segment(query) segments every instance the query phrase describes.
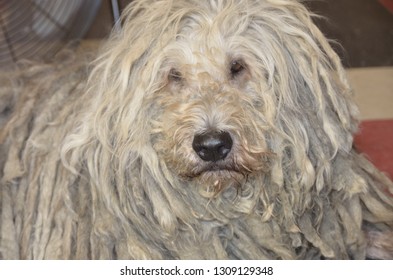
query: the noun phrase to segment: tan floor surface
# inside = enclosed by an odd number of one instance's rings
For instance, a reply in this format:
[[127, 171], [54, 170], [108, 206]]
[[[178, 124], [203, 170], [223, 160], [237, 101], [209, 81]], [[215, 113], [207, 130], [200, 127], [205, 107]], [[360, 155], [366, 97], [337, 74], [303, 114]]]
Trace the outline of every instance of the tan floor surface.
[[355, 100], [359, 107], [361, 115], [361, 119], [365, 120], [388, 119], [393, 119], [393, 67], [378, 67], [374, 68], [355, 68], [347, 70], [348, 76], [349, 79], [355, 94]]

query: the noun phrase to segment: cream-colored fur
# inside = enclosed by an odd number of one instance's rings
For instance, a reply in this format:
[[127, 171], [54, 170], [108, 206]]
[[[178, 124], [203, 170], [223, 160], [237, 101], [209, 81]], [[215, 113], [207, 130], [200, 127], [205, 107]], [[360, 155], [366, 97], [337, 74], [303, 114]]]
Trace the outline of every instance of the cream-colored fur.
[[[148, 259], [302, 259], [393, 258], [393, 183], [352, 148], [352, 136], [357, 128], [357, 110], [342, 65], [325, 38], [313, 23], [310, 14], [298, 0], [167, 0], [159, 1], [135, 0], [124, 12], [122, 30], [112, 35], [91, 67], [79, 58], [43, 65], [33, 64], [12, 76], [5, 74], [1, 78], [0, 160], [0, 258], [9, 259], [111, 259], [115, 258]], [[233, 143], [227, 157], [213, 162], [202, 160], [193, 147], [195, 137], [212, 131], [229, 133]]]

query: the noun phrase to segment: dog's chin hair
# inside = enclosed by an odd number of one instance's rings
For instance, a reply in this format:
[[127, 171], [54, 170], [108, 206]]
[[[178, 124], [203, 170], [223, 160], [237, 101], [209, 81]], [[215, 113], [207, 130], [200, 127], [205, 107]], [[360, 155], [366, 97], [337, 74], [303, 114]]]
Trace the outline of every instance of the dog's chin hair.
[[255, 176], [258, 174], [268, 174], [271, 168], [272, 160], [275, 155], [271, 152], [265, 152], [255, 153], [245, 152], [245, 149], [241, 149], [237, 156], [231, 155], [231, 158], [224, 161], [220, 161], [211, 163], [198, 163], [188, 164], [188, 167], [185, 172], [177, 175], [185, 180], [190, 180], [196, 182], [202, 190], [204, 187], [207, 191], [203, 192], [217, 195], [225, 188], [235, 186], [240, 189], [247, 181], [250, 176]]
[[221, 177], [217, 177], [213, 175], [207, 174], [202, 178], [198, 179], [197, 186], [199, 192], [203, 197], [211, 199], [217, 197], [227, 190], [231, 189], [235, 189], [237, 193], [241, 191], [242, 186], [244, 185], [247, 180], [248, 176], [238, 173], [232, 173], [230, 174], [226, 174], [225, 178]]
[[181, 174], [178, 176], [187, 181], [188, 180], [193, 182], [197, 185], [199, 189], [204, 189], [204, 193], [211, 193], [215, 196], [219, 194], [222, 190], [228, 187], [236, 186], [237, 188], [241, 188], [249, 174], [242, 173], [238, 171], [230, 170], [217, 170], [211, 171], [207, 170], [207, 171], [192, 173], [185, 174]]

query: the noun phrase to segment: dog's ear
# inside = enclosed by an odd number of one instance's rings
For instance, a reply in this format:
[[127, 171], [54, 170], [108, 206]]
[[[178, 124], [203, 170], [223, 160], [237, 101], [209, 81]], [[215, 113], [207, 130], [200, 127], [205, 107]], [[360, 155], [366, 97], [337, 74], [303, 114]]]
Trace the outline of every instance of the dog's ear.
[[[138, 138], [140, 143], [142, 138], [147, 132], [146, 128], [147, 122], [143, 121], [148, 118], [143, 116], [143, 107], [144, 98], [156, 86], [155, 79], [158, 74], [157, 63], [158, 52], [163, 39], [162, 31], [166, 17], [165, 13], [168, 9], [162, 1], [137, 1], [127, 7], [122, 20], [122, 29], [113, 32], [100, 52], [99, 56], [94, 63], [88, 85], [90, 93], [94, 95], [95, 102], [92, 106], [94, 114], [91, 118], [96, 123], [90, 126], [96, 128], [95, 135], [107, 148], [111, 149], [115, 146], [124, 145]], [[141, 129], [137, 132], [136, 127]]]
[[277, 94], [282, 105], [295, 106], [314, 113], [320, 119], [334, 119], [336, 125], [352, 133], [356, 129], [358, 114], [357, 108], [353, 103], [352, 91], [347, 81], [345, 72], [338, 56], [331, 47], [328, 41], [318, 28], [313, 22], [312, 14], [303, 5], [290, 1], [284, 1], [279, 5], [275, 4], [270, 8], [268, 17], [263, 15], [254, 17], [262, 32], [259, 37], [268, 41], [262, 45], [267, 54], [265, 60], [270, 62], [275, 67], [270, 67], [270, 79], [275, 85], [275, 89], [281, 91]]
[[356, 130], [358, 111], [352, 100], [352, 92], [347, 82], [345, 72], [339, 58], [323, 35], [313, 22], [312, 18], [306, 8], [296, 1], [283, 1], [273, 5], [266, 1], [262, 1], [254, 4], [264, 6], [257, 9], [258, 13], [253, 14], [246, 35], [253, 38], [250, 42], [254, 54], [261, 63], [256, 67], [264, 70], [265, 75], [259, 76], [267, 79], [268, 92], [261, 92], [262, 99], [266, 99], [265, 111], [269, 113], [270, 123], [274, 127], [270, 142], [277, 153], [282, 155], [281, 169], [286, 169], [291, 174], [298, 174], [296, 180], [309, 187], [316, 182], [318, 191], [322, 188], [327, 178], [331, 177], [330, 163], [339, 154], [348, 154], [352, 148], [353, 134]]

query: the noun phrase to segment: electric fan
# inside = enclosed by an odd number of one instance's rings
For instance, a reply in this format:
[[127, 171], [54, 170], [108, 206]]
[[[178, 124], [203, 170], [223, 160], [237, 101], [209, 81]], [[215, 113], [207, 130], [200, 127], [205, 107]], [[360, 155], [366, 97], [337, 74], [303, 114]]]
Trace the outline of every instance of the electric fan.
[[7, 67], [22, 59], [47, 59], [54, 56], [59, 50], [70, 42], [81, 38], [88, 30], [100, 6], [100, 0], [0, 0], [0, 67]]

